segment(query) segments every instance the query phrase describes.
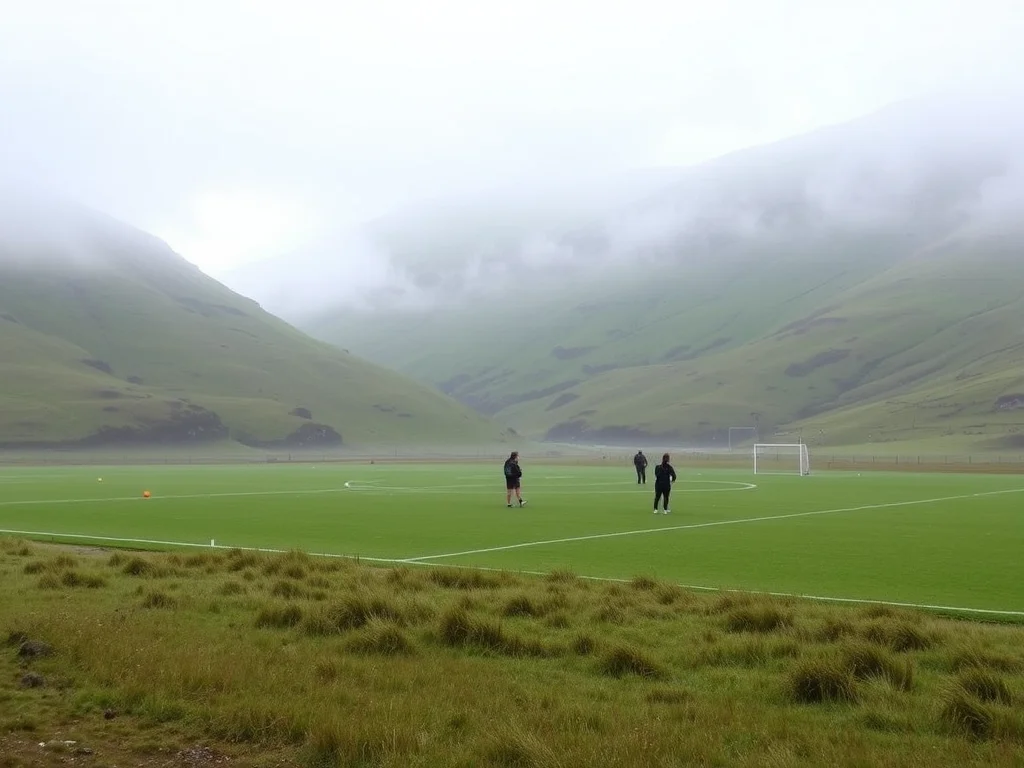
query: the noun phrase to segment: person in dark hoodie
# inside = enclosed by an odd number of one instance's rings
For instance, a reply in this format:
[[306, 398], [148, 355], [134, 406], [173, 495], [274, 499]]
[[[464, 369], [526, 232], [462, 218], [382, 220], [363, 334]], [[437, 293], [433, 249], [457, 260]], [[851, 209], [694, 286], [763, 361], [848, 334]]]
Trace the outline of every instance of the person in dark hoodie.
[[660, 464], [655, 467], [655, 485], [654, 514], [658, 514], [659, 501], [663, 498], [663, 514], [670, 514], [669, 499], [672, 488], [672, 484], [676, 481], [677, 477], [674, 469], [670, 463], [670, 457], [668, 453], [665, 453]]
[[519, 455], [517, 451], [513, 451], [508, 459], [504, 462], [504, 472], [506, 484], [506, 499], [507, 507], [512, 508], [511, 498], [514, 491], [520, 507], [525, 506], [526, 502], [522, 499], [521, 488], [521, 483], [522, 471], [519, 465]]
[[635, 455], [633, 461], [637, 474], [637, 480], [638, 484], [646, 484], [646, 469], [648, 465], [648, 461], [641, 450]]

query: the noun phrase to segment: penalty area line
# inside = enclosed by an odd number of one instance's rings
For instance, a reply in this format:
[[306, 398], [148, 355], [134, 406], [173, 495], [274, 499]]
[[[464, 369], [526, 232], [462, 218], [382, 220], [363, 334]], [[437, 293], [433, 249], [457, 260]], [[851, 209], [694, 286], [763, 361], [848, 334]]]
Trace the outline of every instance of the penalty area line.
[[[883, 605], [915, 609], [986, 615], [1023, 617], [1024, 611], [987, 609], [859, 598], [849, 598], [769, 591], [747, 590], [696, 585], [675, 584], [684, 589], [707, 592], [763, 595], [811, 601]], [[235, 550], [273, 554], [288, 554], [288, 549], [214, 544], [212, 539], [210, 544], [81, 534], [0, 529], [0, 534], [28, 536], [37, 539], [63, 539], [75, 541], [91, 541], [198, 549]], [[394, 565], [412, 565], [506, 573], [510, 572], [534, 576], [549, 576], [549, 572], [529, 570], [513, 571], [491, 567], [404, 560], [400, 559], [316, 552], [305, 552], [309, 556]], [[577, 574], [578, 578], [590, 581], [616, 583], [630, 583], [632, 579], [583, 575]]]
[[1019, 488], [960, 495], [828, 509], [768, 516], [764, 516], [632, 530], [526, 542], [500, 546], [408, 558], [400, 562], [413, 563], [548, 545], [684, 530], [688, 530], [816, 516], [848, 512], [853, 512], [920, 505], [1024, 492], [1024, 488]]

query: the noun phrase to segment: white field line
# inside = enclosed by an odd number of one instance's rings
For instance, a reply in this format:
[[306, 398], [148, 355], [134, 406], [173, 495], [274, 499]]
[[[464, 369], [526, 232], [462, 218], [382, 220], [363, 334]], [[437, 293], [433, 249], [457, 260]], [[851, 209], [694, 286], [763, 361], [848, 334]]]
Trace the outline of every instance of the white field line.
[[[987, 609], [858, 598], [851, 598], [768, 591], [746, 590], [695, 585], [677, 584], [680, 588], [699, 591], [746, 594], [755, 594], [816, 601], [882, 605], [927, 610], [1003, 616], [1024, 616], [1024, 611]], [[278, 554], [284, 554], [291, 550], [275, 548], [252, 547], [170, 541], [64, 533], [27, 531], [0, 529], [0, 534], [16, 535], [43, 538], [77, 540], [202, 549], [233, 550]], [[306, 552], [310, 556], [397, 565], [412, 565], [498, 572], [511, 572], [536, 576], [548, 576], [548, 572], [527, 570], [513, 571], [491, 567], [425, 562], [409, 560], [328, 553]], [[578, 575], [581, 579], [600, 582], [630, 583], [631, 579]]]
[[234, 497], [271, 496], [300, 496], [305, 495], [342, 493], [352, 489], [345, 487], [324, 489], [298, 489], [294, 490], [219, 492], [169, 495], [155, 495], [148, 499], [143, 499], [141, 494], [133, 496], [61, 499], [13, 500], [0, 501], [0, 507], [13, 506], [70, 504], [100, 503], [134, 501], [151, 503], [162, 500], [200, 499]]
[[[246, 551], [283, 554], [291, 551], [286, 549], [251, 547], [195, 542], [187, 542], [93, 535], [73, 533], [62, 533], [42, 531], [29, 531], [6, 529], [0, 529], [0, 534], [31, 537], [35, 539], [60, 539], [105, 542], [187, 548], [230, 550], [235, 549]], [[356, 555], [342, 555], [330, 553], [306, 552], [309, 556], [359, 560], [384, 563], [401, 563], [397, 559], [367, 557]]]
[[[342, 487], [321, 489], [213, 492], [186, 494], [156, 494], [144, 501], [151, 503], [162, 500], [204, 499], [239, 497], [322, 495], [349, 492], [368, 492], [386, 495], [391, 492], [420, 493], [467, 493], [473, 496], [475, 488], [502, 489], [493, 483], [474, 485], [465, 484], [433, 486], [379, 486], [380, 480], [370, 481], [346, 481]], [[140, 494], [132, 496], [52, 499], [0, 500], [0, 507], [124, 502], [144, 500]], [[711, 483], [730, 486], [725, 488], [674, 489], [678, 492], [706, 493], [726, 491], [749, 490], [756, 488], [755, 484], [726, 481], [689, 481], [696, 483]], [[563, 485], [552, 489], [544, 489], [545, 493], [569, 494], [578, 493], [583, 489], [605, 485], [633, 485], [627, 482], [616, 481], [609, 483], [587, 483], [569, 487]], [[620, 491], [601, 491], [605, 493], [634, 493], [633, 489]]]
[[780, 520], [840, 513], [901, 507], [1024, 492], [1024, 488], [1020, 488], [961, 495], [829, 509], [803, 512], [679, 525], [554, 539], [526, 542], [508, 545], [409, 558], [401, 562], [411, 563], [539, 546], [655, 533]]

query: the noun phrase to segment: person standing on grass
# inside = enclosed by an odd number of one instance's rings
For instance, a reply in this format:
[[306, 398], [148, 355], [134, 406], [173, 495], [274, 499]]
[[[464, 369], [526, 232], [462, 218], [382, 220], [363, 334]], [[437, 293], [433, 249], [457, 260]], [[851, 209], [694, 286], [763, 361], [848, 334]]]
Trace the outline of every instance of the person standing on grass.
[[676, 481], [677, 477], [674, 469], [670, 463], [670, 457], [668, 453], [665, 453], [660, 464], [655, 467], [655, 491], [654, 508], [653, 513], [658, 514], [659, 500], [664, 499], [663, 507], [663, 514], [670, 514], [669, 499], [672, 488], [672, 484]]
[[522, 499], [521, 488], [521, 483], [522, 471], [519, 465], [519, 455], [517, 451], [513, 451], [508, 459], [504, 462], [504, 472], [506, 483], [506, 501], [508, 509], [512, 507], [511, 499], [514, 490], [519, 506], [522, 507], [527, 503]]
[[648, 465], [648, 461], [642, 451], [638, 451], [633, 460], [637, 475], [637, 480], [638, 484], [646, 484], [646, 468]]

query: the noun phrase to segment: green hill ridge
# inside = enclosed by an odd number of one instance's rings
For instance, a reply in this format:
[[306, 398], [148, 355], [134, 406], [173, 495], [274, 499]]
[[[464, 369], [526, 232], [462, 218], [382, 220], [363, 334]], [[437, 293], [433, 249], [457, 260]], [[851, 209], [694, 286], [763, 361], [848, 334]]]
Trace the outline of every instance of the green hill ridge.
[[198, 444], [229, 440], [260, 447], [319, 448], [347, 444], [433, 443], [466, 444], [503, 440], [504, 433], [490, 421], [435, 390], [310, 337], [201, 273], [159, 240], [106, 217], [61, 203], [7, 202], [0, 213], [0, 423], [0, 445], [14, 447], [158, 443]]
[[[613, 216], [579, 226], [520, 233], [520, 244], [542, 236], [562, 249], [557, 258], [532, 262], [514, 248], [496, 257], [481, 229], [478, 248], [508, 268], [473, 282], [481, 267], [464, 235], [454, 250], [465, 269], [460, 275], [451, 256], [421, 283], [445, 285], [431, 306], [331, 307], [295, 318], [305, 330], [420, 379], [527, 435], [553, 440], [622, 443], [651, 438], [675, 443], [724, 444], [729, 426], [758, 426], [762, 441], [799, 439], [822, 445], [911, 442], [1000, 450], [1024, 449], [1024, 367], [1020, 356], [1024, 282], [1024, 228], [1017, 212], [1024, 201], [1024, 180], [1019, 163], [1024, 116], [1014, 102], [977, 100], [968, 103], [940, 99], [896, 105], [866, 118], [678, 172], [678, 179]], [[424, 264], [411, 259], [407, 274], [422, 279]]]

